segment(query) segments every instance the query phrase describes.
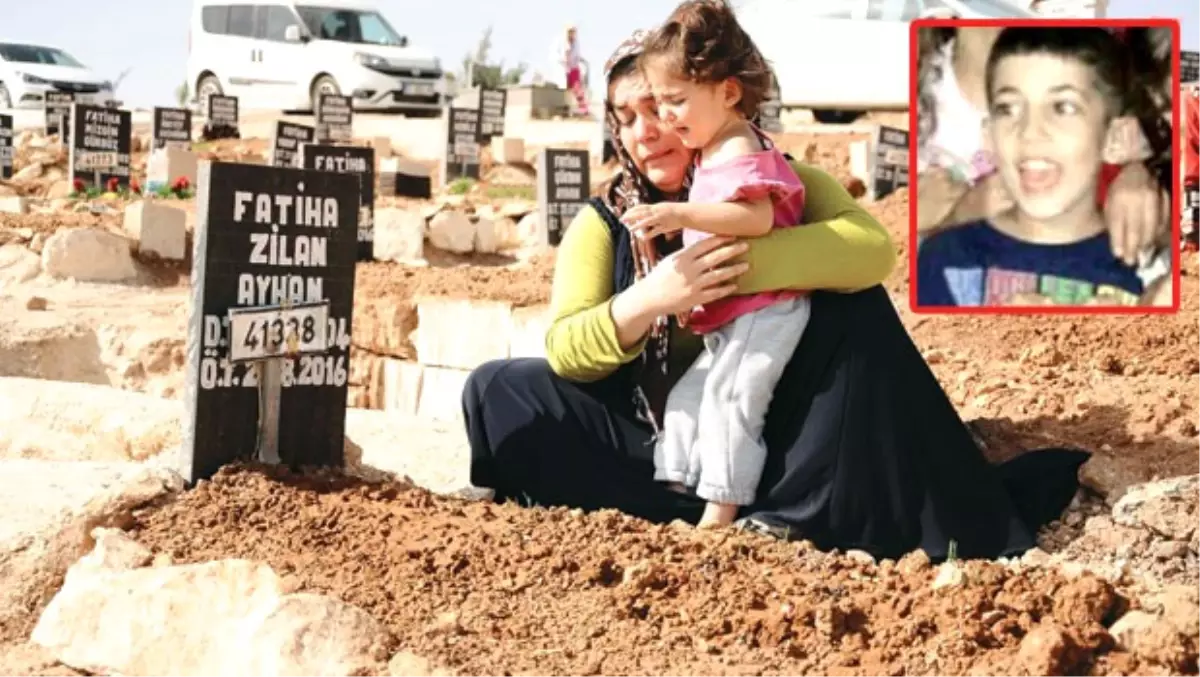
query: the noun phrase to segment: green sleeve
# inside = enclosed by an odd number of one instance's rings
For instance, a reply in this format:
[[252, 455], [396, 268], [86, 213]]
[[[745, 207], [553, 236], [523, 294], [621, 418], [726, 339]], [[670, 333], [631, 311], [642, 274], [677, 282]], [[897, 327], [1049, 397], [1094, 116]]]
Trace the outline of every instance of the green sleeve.
[[618, 367], [635, 359], [642, 351], [644, 342], [633, 346], [627, 351], [621, 350], [610, 308], [613, 296], [613, 244], [607, 225], [592, 206], [585, 206], [576, 215], [558, 247], [551, 294], [552, 323], [547, 332], [545, 343], [547, 358], [553, 371], [562, 378], [583, 382], [598, 380], [614, 372]]
[[783, 289], [857, 291], [882, 282], [892, 271], [898, 256], [886, 229], [851, 197], [838, 180], [819, 168], [792, 162], [793, 166], [805, 187], [806, 200], [802, 226], [776, 229], [762, 237], [749, 240], [750, 249], [745, 258], [752, 268], [738, 280], [740, 294]]

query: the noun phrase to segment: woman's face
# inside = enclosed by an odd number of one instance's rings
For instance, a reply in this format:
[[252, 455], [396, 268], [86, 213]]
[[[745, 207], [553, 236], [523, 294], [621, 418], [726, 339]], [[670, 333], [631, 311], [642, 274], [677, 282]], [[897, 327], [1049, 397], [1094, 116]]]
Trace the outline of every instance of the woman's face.
[[633, 73], [617, 78], [610, 86], [609, 97], [619, 123], [619, 141], [629, 154], [637, 168], [657, 188], [666, 192], [673, 192], [682, 188], [685, 176], [692, 159], [692, 152], [686, 149], [679, 137], [658, 117], [656, 104], [648, 84], [640, 74]]

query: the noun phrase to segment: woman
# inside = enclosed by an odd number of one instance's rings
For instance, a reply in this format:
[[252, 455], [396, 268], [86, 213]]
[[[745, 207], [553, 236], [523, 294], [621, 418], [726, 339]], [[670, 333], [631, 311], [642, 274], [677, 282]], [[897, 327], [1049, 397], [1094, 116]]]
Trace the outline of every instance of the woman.
[[[929, 28], [920, 30], [918, 70], [918, 133], [919, 137], [918, 230], [923, 233], [958, 224], [989, 218], [1011, 207], [1013, 202], [994, 171], [989, 155], [983, 150], [981, 125], [986, 114], [985, 67], [991, 48], [1002, 29], [997, 27], [974, 27], [969, 29]], [[1170, 234], [1170, 199], [1143, 162], [1130, 162], [1108, 168], [1105, 177], [1104, 210], [1115, 256], [1130, 265], [1137, 265], [1140, 252], [1162, 248]], [[1132, 31], [1130, 39], [1142, 41], [1146, 35]]]
[[[679, 518], [695, 524], [704, 509], [702, 500], [672, 491], [653, 479], [652, 432], [670, 386], [700, 352], [700, 339], [672, 323], [667, 332], [654, 331], [659, 319], [729, 294], [775, 288], [842, 289], [813, 292], [811, 321], [774, 394], [763, 435], [769, 452], [755, 503], [742, 512], [744, 522], [780, 536], [807, 538], [823, 548], [862, 549], [880, 557], [895, 557], [921, 546], [932, 558], [944, 558], [952, 540], [963, 558], [1020, 553], [1033, 545], [1034, 528], [1059, 514], [1076, 490], [1075, 472], [1087, 454], [1065, 451], [1028, 454], [998, 471], [988, 465], [905, 331], [881, 282], [891, 270], [896, 256], [884, 230], [827, 174], [813, 167], [794, 166], [809, 192], [802, 227], [778, 230], [746, 244], [711, 237], [685, 248], [657, 243], [665, 257], [645, 275], [634, 276], [636, 254], [619, 216], [638, 203], [682, 199], [691, 158], [675, 135], [660, 126], [648, 88], [632, 65], [641, 43], [636, 33], [605, 66], [608, 120], [623, 170], [603, 196], [578, 214], [560, 246], [552, 293], [553, 323], [547, 334], [548, 358], [489, 362], [473, 372], [464, 390], [464, 413], [472, 452], [471, 483], [496, 490], [496, 499], [595, 509], [613, 508], [660, 523]], [[1004, 486], [1003, 475], [1013, 480], [1016, 497]]]

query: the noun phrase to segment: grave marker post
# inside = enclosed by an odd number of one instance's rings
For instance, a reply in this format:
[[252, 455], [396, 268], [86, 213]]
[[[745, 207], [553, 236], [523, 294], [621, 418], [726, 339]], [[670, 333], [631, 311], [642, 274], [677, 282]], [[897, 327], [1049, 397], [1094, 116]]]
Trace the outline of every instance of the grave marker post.
[[546, 235], [546, 244], [556, 246], [560, 243], [564, 231], [579, 210], [590, 197], [590, 158], [586, 150], [554, 149], [547, 148], [539, 152], [537, 164], [537, 200], [541, 226]]
[[318, 106], [315, 112], [315, 142], [319, 144], [333, 145], [339, 143], [349, 143], [353, 138], [352, 128], [353, 116], [353, 105], [351, 97], [328, 94], [322, 94], [319, 98]]
[[309, 465], [338, 466], [343, 462], [359, 189], [356, 177], [334, 173], [246, 164], [205, 162], [199, 167], [191, 310], [189, 321], [185, 429], [180, 471], [189, 483], [210, 477], [223, 465], [241, 459], [281, 460], [292, 466]]
[[504, 137], [507, 94], [507, 90], [499, 89], [481, 88], [479, 93], [480, 101], [480, 123], [479, 140], [480, 144], [489, 142], [494, 137]]
[[898, 189], [909, 185], [909, 131], [880, 125], [877, 129], [873, 142], [874, 150], [872, 154], [870, 175], [871, 179], [869, 187], [871, 200], [879, 200]]
[[441, 181], [443, 188], [458, 179], [465, 178], [478, 181], [480, 177], [480, 111], [476, 109], [450, 107], [446, 109], [445, 117], [447, 129], [447, 146], [441, 162]]
[[58, 134], [60, 142], [64, 147], [68, 146], [71, 129], [70, 120], [71, 107], [75, 101], [75, 93], [56, 91], [47, 91], [44, 96], [43, 104], [44, 112], [44, 124], [47, 136]]
[[0, 114], [0, 179], [5, 180], [11, 179], [13, 174], [14, 148], [14, 121], [12, 115]]
[[177, 108], [155, 107], [153, 111], [152, 132], [152, 149], [158, 150], [170, 145], [186, 150], [190, 149], [192, 138], [192, 112], [187, 109]]
[[72, 106], [69, 116], [72, 129], [70, 136], [68, 181], [73, 185], [79, 180], [101, 190], [107, 190], [109, 181], [115, 181], [119, 190], [130, 189], [132, 134], [132, 115], [130, 111], [77, 103]]
[[207, 103], [205, 128], [202, 133], [202, 140], [209, 141], [223, 139], [235, 139], [240, 138], [240, 126], [239, 101], [236, 97], [220, 95], [213, 95], [208, 98]]
[[361, 204], [359, 211], [358, 240], [358, 261], [373, 261], [375, 180], [375, 171], [374, 148], [357, 146], [338, 146], [314, 144], [302, 145], [302, 166], [306, 169], [355, 175], [361, 184], [360, 191]]
[[288, 122], [282, 120], [277, 122], [272, 147], [272, 166], [278, 167], [301, 168], [301, 149], [304, 145], [313, 143], [315, 135], [314, 127]]

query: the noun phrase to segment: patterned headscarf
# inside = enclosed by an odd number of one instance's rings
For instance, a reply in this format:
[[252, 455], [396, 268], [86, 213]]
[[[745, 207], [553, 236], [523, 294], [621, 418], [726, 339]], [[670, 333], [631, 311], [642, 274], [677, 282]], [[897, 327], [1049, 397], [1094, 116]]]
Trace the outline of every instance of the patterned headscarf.
[[[619, 220], [628, 209], [635, 206], [669, 200], [686, 199], [687, 183], [679, 194], [669, 195], [653, 186], [637, 167], [632, 157], [621, 141], [621, 123], [610, 100], [605, 99], [605, 120], [613, 147], [622, 169], [611, 180], [602, 197], [606, 205]], [[661, 426], [661, 418], [668, 389], [668, 353], [671, 318], [659, 317], [653, 326], [642, 357], [643, 363], [635, 398], [643, 417], [658, 430]], [[639, 29], [621, 43], [606, 63], [604, 69], [606, 91], [612, 83], [613, 74], [616, 69], [641, 54], [647, 33]], [[661, 256], [662, 237], [652, 242], [630, 238], [635, 279], [640, 279], [649, 273]]]

